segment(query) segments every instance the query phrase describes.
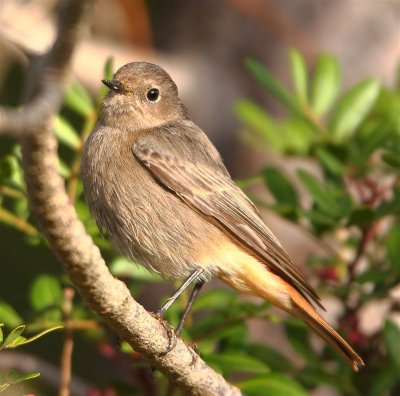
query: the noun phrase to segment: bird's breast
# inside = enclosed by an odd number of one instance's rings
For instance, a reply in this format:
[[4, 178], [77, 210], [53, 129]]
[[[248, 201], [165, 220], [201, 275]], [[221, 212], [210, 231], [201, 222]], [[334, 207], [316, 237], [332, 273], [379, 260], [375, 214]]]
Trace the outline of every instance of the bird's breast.
[[113, 243], [124, 255], [169, 278], [186, 278], [198, 265], [198, 259], [220, 233], [218, 229], [182, 202], [180, 198], [157, 182], [148, 171], [134, 156], [130, 149], [133, 144], [126, 136], [114, 136], [110, 139], [105, 132], [100, 130], [90, 137], [85, 147], [82, 162], [82, 175], [86, 199], [92, 214], [100, 228], [106, 231]]

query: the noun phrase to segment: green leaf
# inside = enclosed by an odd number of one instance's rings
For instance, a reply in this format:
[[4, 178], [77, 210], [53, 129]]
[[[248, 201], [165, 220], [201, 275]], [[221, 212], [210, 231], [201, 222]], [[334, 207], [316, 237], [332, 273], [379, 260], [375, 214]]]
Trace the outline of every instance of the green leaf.
[[207, 292], [200, 295], [196, 300], [193, 306], [193, 312], [204, 309], [226, 309], [233, 301], [237, 299], [237, 296], [234, 291], [226, 289], [221, 289], [213, 289]]
[[50, 307], [57, 306], [61, 305], [62, 296], [62, 292], [61, 288], [60, 283], [57, 278], [51, 275], [39, 275], [34, 281], [31, 287], [30, 292], [30, 299], [32, 306], [35, 310], [42, 310]]
[[262, 374], [270, 372], [269, 368], [262, 362], [257, 359], [242, 354], [226, 353], [221, 354], [215, 354], [204, 356], [204, 359], [207, 363], [223, 372], [224, 374], [228, 374], [234, 372]]
[[334, 215], [338, 215], [340, 212], [340, 208], [336, 201], [332, 195], [328, 190], [326, 186], [323, 186], [311, 173], [301, 168], [298, 172], [298, 176], [317, 204], [327, 213]]
[[297, 192], [287, 177], [276, 167], [271, 166], [264, 169], [262, 173], [265, 182], [269, 190], [275, 199], [277, 203], [295, 207], [298, 205], [298, 197]]
[[81, 144], [80, 138], [78, 134], [74, 129], [70, 123], [64, 118], [62, 116], [58, 115], [55, 120], [55, 133], [59, 141], [64, 144], [68, 147], [74, 150], [78, 150], [80, 148]]
[[220, 323], [220, 327], [213, 328], [209, 336], [205, 330], [202, 335], [206, 334], [211, 340], [217, 340], [221, 342], [228, 342], [228, 341], [232, 342], [236, 339], [242, 340], [247, 337], [247, 330], [245, 322], [242, 320], [241, 322], [237, 322], [231, 325], [226, 326], [226, 321]]
[[114, 66], [113, 68], [114, 62], [114, 58], [112, 57], [108, 57], [105, 64], [104, 69], [104, 75], [103, 73], [104, 79], [111, 80], [113, 77], [114, 71], [113, 73]]
[[356, 276], [355, 281], [358, 284], [370, 283], [372, 282], [375, 286], [375, 287], [380, 284], [385, 284], [387, 280], [390, 275], [388, 271], [384, 271], [380, 268], [376, 268], [374, 267], [367, 270]]
[[341, 391], [340, 394], [345, 395], [358, 396], [359, 392], [355, 388], [355, 387], [351, 381], [347, 376], [342, 375], [342, 376], [337, 373], [329, 372], [320, 367], [312, 367], [306, 366], [300, 373], [297, 378], [303, 384], [309, 387], [315, 387], [321, 384], [329, 384], [334, 388]]
[[389, 123], [382, 122], [382, 120], [375, 120], [374, 123], [370, 123], [369, 128], [363, 128], [362, 133], [360, 133], [359, 137], [356, 141], [354, 147], [351, 148], [354, 150], [358, 150], [360, 159], [356, 159], [360, 167], [363, 167], [365, 163], [371, 155], [379, 149], [382, 149], [385, 143], [389, 140], [393, 133], [391, 126]]
[[139, 281], [150, 282], [163, 282], [163, 279], [157, 274], [153, 273], [149, 271], [144, 267], [133, 262], [122, 256], [119, 256], [111, 262], [110, 266], [110, 270], [115, 276], [128, 277]]
[[22, 324], [23, 323], [23, 319], [21, 317], [15, 310], [12, 306], [4, 301], [0, 300], [0, 319], [2, 323], [4, 323], [7, 327], [12, 328], [16, 327]]
[[375, 210], [368, 206], [362, 206], [353, 210], [350, 214], [347, 225], [350, 226], [354, 225], [356, 226], [363, 227], [371, 224], [375, 221], [376, 217]]
[[245, 125], [257, 132], [262, 139], [265, 140], [267, 148], [273, 148], [278, 151], [281, 151], [284, 146], [284, 141], [275, 122], [260, 106], [249, 100], [238, 100], [235, 105], [235, 112]]
[[300, 211], [300, 213], [312, 223], [313, 227], [317, 230], [319, 235], [322, 231], [324, 231], [329, 229], [333, 229], [336, 225], [337, 227], [337, 221], [331, 216], [325, 213], [315, 209], [312, 209], [308, 211], [304, 210]]
[[[221, 315], [221, 311], [217, 310], [215, 311], [211, 311], [209, 314], [199, 318], [194, 321], [190, 330], [190, 335], [195, 339], [203, 337], [206, 333], [208, 339], [218, 339], [218, 331], [223, 330], [229, 329], [233, 331], [234, 325], [226, 326], [226, 323], [229, 319], [229, 314], [227, 311], [226, 315]], [[238, 325], [244, 325], [243, 321]]]
[[[12, 370], [8, 372], [1, 378], [0, 379], [0, 393], [7, 388], [12, 385], [38, 377], [41, 373], [37, 372], [27, 374], [23, 374], [17, 371], [13, 370]], [[14, 392], [11, 393], [14, 394]]]
[[226, 324], [229, 317], [222, 315], [220, 311], [216, 310], [205, 316], [197, 319], [193, 323], [190, 329], [190, 334], [193, 340], [200, 339], [206, 335], [207, 339], [211, 339], [213, 340], [231, 337], [239, 333], [241, 333], [246, 329], [245, 324], [243, 320], [236, 322], [231, 322], [229, 327]]
[[126, 341], [121, 341], [120, 344], [120, 348], [121, 352], [129, 354], [130, 354], [135, 351], [134, 350], [131, 346], [130, 343], [129, 345]]
[[293, 367], [292, 362], [285, 356], [276, 350], [263, 344], [254, 343], [249, 345], [247, 349], [247, 353], [263, 362], [274, 371], [290, 371]]
[[308, 95], [307, 91], [308, 85], [308, 76], [307, 67], [304, 59], [300, 52], [293, 49], [289, 51], [289, 58], [291, 69], [292, 79], [295, 89], [297, 96], [301, 103], [307, 104], [308, 100]]
[[273, 373], [256, 378], [251, 378], [243, 381], [238, 385], [242, 392], [250, 396], [299, 396], [308, 396], [308, 392], [298, 383], [289, 377], [281, 374]]
[[58, 171], [59, 173], [64, 179], [68, 178], [71, 174], [71, 172], [69, 168], [66, 164], [67, 163], [63, 162], [59, 157], [58, 159]]
[[63, 329], [63, 326], [54, 326], [52, 327], [47, 329], [31, 337], [26, 339], [22, 342], [21, 342], [17, 345], [21, 345], [25, 344], [30, 343], [38, 339], [46, 334], [47, 334], [56, 330]]
[[1, 347], [1, 349], [13, 348], [14, 347], [16, 342], [24, 331], [26, 326], [24, 325], [20, 325], [12, 330], [8, 335], [4, 341], [4, 342]]
[[374, 374], [370, 386], [369, 385], [367, 396], [377, 396], [388, 395], [390, 391], [394, 387], [396, 383], [399, 383], [399, 373], [397, 368], [393, 365], [388, 365], [382, 368]]
[[321, 162], [325, 169], [326, 169], [333, 174], [336, 175], [342, 176], [346, 172], [346, 168], [344, 164], [326, 148], [318, 147], [315, 153], [317, 157]]
[[40, 373], [38, 372], [32, 372], [34, 373], [24, 374], [19, 374], [19, 375], [14, 377], [13, 380], [12, 384], [13, 384], [29, 380], [36, 378], [40, 376]]
[[393, 198], [389, 201], [384, 203], [378, 207], [377, 211], [376, 211], [378, 216], [381, 217], [388, 215], [395, 214], [400, 214], [400, 187], [395, 187], [393, 190]]
[[14, 187], [20, 191], [25, 191], [25, 186], [22, 169], [19, 158], [15, 155], [8, 155], [1, 159], [0, 166], [0, 182], [3, 184], [7, 184]]
[[340, 101], [330, 123], [330, 130], [335, 141], [339, 142], [343, 142], [353, 135], [358, 126], [361, 124], [369, 112], [378, 96], [380, 89], [380, 84], [378, 80], [374, 79], [369, 79], [358, 84], [347, 92]]
[[314, 74], [314, 77], [312, 85], [311, 98], [311, 108], [318, 116], [322, 116], [327, 111], [328, 111], [336, 98], [340, 87], [341, 79], [341, 73], [339, 63], [332, 55], [326, 54], [322, 54], [318, 58]]
[[22, 345], [26, 342], [26, 337], [22, 336], [20, 336], [14, 341], [13, 346], [15, 348]]
[[303, 117], [297, 116], [293, 116], [285, 120], [281, 121], [277, 129], [284, 143], [285, 152], [303, 155], [309, 153], [311, 147], [315, 139], [315, 131], [309, 121], [308, 121]]
[[86, 90], [79, 82], [75, 81], [67, 87], [65, 96], [64, 101], [65, 105], [77, 113], [83, 116], [83, 117], [87, 117], [94, 113], [94, 107], [93, 102]]
[[400, 224], [395, 224], [392, 228], [387, 236], [386, 241], [387, 254], [393, 268], [396, 268], [398, 273], [400, 274]]
[[245, 61], [245, 65], [251, 73], [263, 87], [269, 91], [273, 96], [285, 105], [290, 109], [296, 112], [303, 113], [299, 106], [294, 96], [287, 90], [283, 87], [279, 81], [275, 78], [273, 74], [268, 71], [262, 64], [251, 58], [247, 58]]
[[398, 326], [393, 322], [388, 320], [385, 324], [383, 331], [383, 338], [386, 350], [388, 355], [397, 368], [397, 369], [400, 376], [400, 330]]
[[2, 337], [4, 337], [2, 328], [4, 324], [2, 323], [0, 323], [0, 348], [4, 338]]
[[237, 311], [237, 315], [242, 317], [244, 313], [248, 316], [253, 317], [271, 307], [271, 303], [267, 301], [263, 301], [261, 304], [248, 301], [243, 301], [241, 302], [236, 304], [235, 307], [232, 307], [232, 312]]
[[396, 168], [400, 169], [400, 156], [399, 154], [395, 154], [388, 152], [387, 152], [382, 155], [382, 160], [389, 165], [395, 168]]
[[290, 320], [285, 325], [285, 330], [289, 341], [293, 349], [309, 363], [313, 365], [318, 365], [320, 362], [316, 352], [312, 349], [309, 338], [309, 333], [307, 327], [302, 323], [294, 320]]

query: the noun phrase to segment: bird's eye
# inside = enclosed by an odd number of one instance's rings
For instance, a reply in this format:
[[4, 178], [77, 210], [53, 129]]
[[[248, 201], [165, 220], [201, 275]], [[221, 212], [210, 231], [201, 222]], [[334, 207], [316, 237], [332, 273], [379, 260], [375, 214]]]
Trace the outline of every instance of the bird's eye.
[[158, 89], [156, 88], [151, 88], [147, 93], [147, 99], [151, 102], [157, 102], [160, 97], [160, 93]]

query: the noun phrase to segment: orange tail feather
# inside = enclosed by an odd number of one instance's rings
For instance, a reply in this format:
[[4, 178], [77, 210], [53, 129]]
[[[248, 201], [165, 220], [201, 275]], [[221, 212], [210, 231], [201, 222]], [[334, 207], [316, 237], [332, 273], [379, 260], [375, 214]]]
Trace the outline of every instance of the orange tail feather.
[[287, 287], [292, 303], [293, 309], [292, 313], [300, 317], [346, 360], [350, 363], [354, 370], [357, 372], [360, 366], [364, 366], [364, 362], [361, 358], [343, 338], [319, 315], [316, 311], [295, 289], [288, 285]]
[[275, 305], [289, 313], [299, 317], [305, 321], [308, 326], [314, 330], [347, 361], [348, 361], [355, 371], [358, 371], [359, 366], [364, 366], [364, 362], [346, 341], [323, 319], [309, 302], [293, 287], [277, 275], [269, 271], [261, 264], [247, 255], [245, 262], [232, 273], [223, 273], [219, 274], [220, 278], [234, 288], [241, 292], [254, 294], [269, 301]]

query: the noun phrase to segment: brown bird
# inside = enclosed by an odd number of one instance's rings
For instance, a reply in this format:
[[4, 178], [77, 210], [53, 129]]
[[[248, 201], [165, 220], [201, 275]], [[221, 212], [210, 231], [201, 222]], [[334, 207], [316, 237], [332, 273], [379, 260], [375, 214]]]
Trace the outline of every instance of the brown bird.
[[[254, 205], [232, 180], [216, 149], [201, 129], [192, 122], [178, 95], [177, 87], [169, 75], [160, 67], [149, 63], [135, 62], [121, 67], [112, 80], [102, 80], [111, 89], [104, 101], [97, 124], [85, 145], [81, 168], [86, 200], [99, 228], [107, 232], [115, 245], [122, 253], [168, 279], [187, 279], [182, 286], [160, 311], [164, 312], [182, 291], [195, 281], [191, 304], [204, 281], [216, 276], [238, 291], [259, 296], [291, 314], [301, 318], [348, 361], [356, 371], [364, 364], [362, 360], [346, 341], [317, 313], [312, 304], [322, 307], [318, 296], [296, 267], [277, 239], [263, 221]], [[182, 328], [184, 317], [178, 331]]]

